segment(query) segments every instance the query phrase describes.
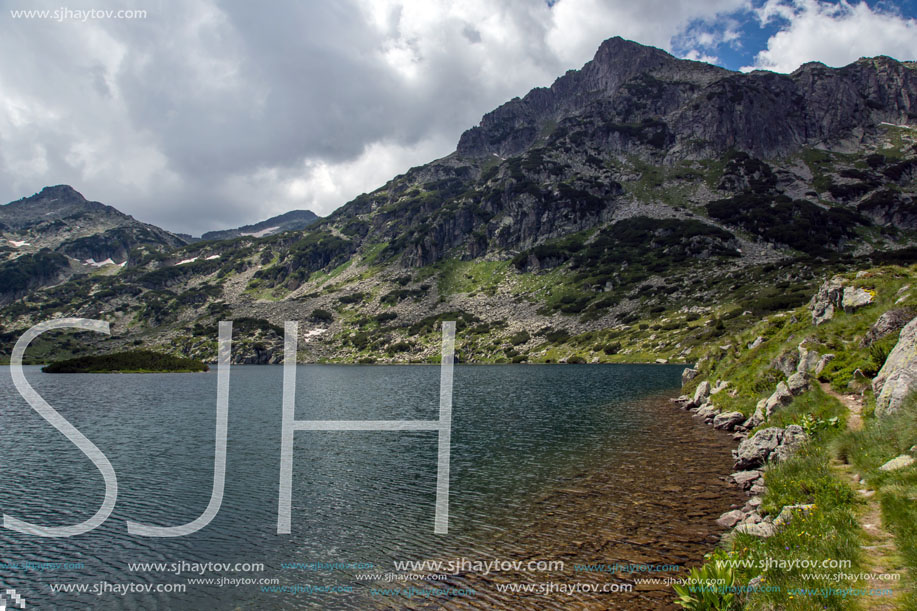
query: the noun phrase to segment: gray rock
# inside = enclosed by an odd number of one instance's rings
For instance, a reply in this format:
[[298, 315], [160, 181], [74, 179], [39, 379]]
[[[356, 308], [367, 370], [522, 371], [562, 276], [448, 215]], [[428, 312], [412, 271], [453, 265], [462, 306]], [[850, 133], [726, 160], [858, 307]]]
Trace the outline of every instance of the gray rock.
[[682, 395], [678, 397], [670, 400], [682, 409], [686, 410], [693, 406], [692, 398], [686, 395]]
[[832, 319], [836, 308], [840, 308], [843, 300], [843, 295], [844, 283], [843, 278], [836, 276], [831, 279], [823, 283], [812, 300], [809, 307], [812, 312], [812, 321], [816, 326]]
[[710, 385], [708, 381], [702, 381], [698, 386], [693, 397], [693, 401], [695, 405], [702, 405], [710, 393]]
[[746, 513], [743, 520], [742, 519], [742, 524], [755, 524], [763, 522], [764, 520], [760, 514], [756, 511], [752, 510], [752, 511]]
[[861, 288], [849, 287], [845, 287], [843, 293], [843, 308], [846, 312], [850, 312], [873, 303], [875, 298], [874, 293]]
[[731, 528], [735, 526], [745, 519], [745, 514], [739, 510], [732, 510], [721, 515], [716, 521], [718, 525], [724, 528]]
[[796, 371], [800, 373], [806, 373], [814, 370], [818, 364], [821, 356], [818, 352], [806, 348], [804, 343], [801, 343], [798, 348], [799, 352], [799, 359]]
[[907, 454], [904, 454], [888, 461], [879, 468], [880, 471], [892, 471], [904, 468], [914, 464], [915, 460], [913, 457]]
[[734, 531], [741, 533], [764, 538], [770, 537], [776, 534], [776, 529], [772, 524], [765, 522], [753, 524], [742, 524], [736, 527]]
[[743, 512], [748, 513], [757, 512], [763, 502], [762, 498], [758, 496], [753, 496], [748, 500], [743, 508]]
[[765, 419], [769, 419], [772, 414], [781, 407], [785, 406], [792, 402], [793, 396], [785, 382], [779, 382], [774, 393], [765, 401], [764, 408]]
[[905, 399], [917, 386], [917, 317], [908, 323], [902, 330], [897, 343], [887, 358], [882, 368], [874, 379], [872, 384], [876, 399], [876, 415], [881, 418], [898, 411], [901, 407]]
[[741, 425], [748, 430], [755, 428], [765, 421], [766, 419], [765, 407], [768, 399], [761, 399], [757, 404], [753, 415]]
[[758, 336], [752, 343], [748, 344], [747, 349], [749, 350], [753, 350], [763, 344], [765, 340], [762, 336]]
[[821, 374], [824, 369], [827, 365], [829, 363], [836, 358], [834, 354], [824, 354], [820, 359], [814, 370], [814, 374], [817, 376]]
[[707, 403], [699, 408], [695, 413], [695, 417], [696, 416], [703, 418], [706, 420], [712, 420], [718, 415], [719, 411], [716, 407], [711, 404]]
[[685, 368], [682, 373], [681, 380], [682, 378], [682, 386], [686, 385], [687, 383], [696, 378], [699, 373], [699, 369], [689, 368]]
[[746, 490], [750, 489], [754, 484], [756, 482], [760, 481], [762, 477], [761, 471], [755, 470], [750, 470], [748, 471], [741, 471], [731, 474], [730, 477], [736, 484]]
[[739, 470], [753, 469], [763, 465], [767, 460], [770, 454], [779, 446], [783, 436], [783, 429], [776, 427], [771, 427], [759, 431], [752, 437], [742, 442], [734, 453], [735, 457], [735, 468]]
[[729, 412], [721, 413], [714, 418], [713, 423], [714, 428], [717, 429], [730, 431], [734, 430], [736, 426], [742, 423], [747, 418], [740, 412], [736, 411], [734, 412]]
[[810, 513], [815, 507], [813, 504], [798, 504], [783, 507], [777, 517], [773, 522], [775, 526], [783, 526], [789, 523], [797, 515]]
[[862, 345], [867, 347], [879, 340], [901, 330], [905, 326], [912, 320], [917, 312], [909, 308], [895, 308], [885, 312], [879, 317], [866, 334], [862, 341]]
[[784, 431], [780, 444], [772, 453], [769, 458], [770, 461], [778, 463], [786, 460], [794, 454], [798, 449], [807, 439], [805, 432], [799, 425], [790, 425]]
[[758, 419], [757, 415], [753, 415], [746, 420], [741, 424], [741, 428], [749, 431], [755, 428], [760, 425], [763, 421], [763, 419]]
[[766, 494], [767, 489], [763, 483], [757, 482], [749, 489], [749, 493], [753, 495], [762, 495]]
[[718, 381], [716, 385], [709, 391], [711, 395], [717, 394], [721, 392], [726, 389], [729, 385], [728, 381], [722, 380], [724, 381]]
[[807, 373], [801, 373], [797, 372], [788, 378], [786, 384], [789, 391], [793, 396], [797, 396], [803, 393], [809, 389], [809, 381]]
[[780, 371], [787, 376], [791, 375], [796, 371], [799, 361], [799, 356], [798, 351], [789, 351], [781, 354], [771, 361], [771, 367]]

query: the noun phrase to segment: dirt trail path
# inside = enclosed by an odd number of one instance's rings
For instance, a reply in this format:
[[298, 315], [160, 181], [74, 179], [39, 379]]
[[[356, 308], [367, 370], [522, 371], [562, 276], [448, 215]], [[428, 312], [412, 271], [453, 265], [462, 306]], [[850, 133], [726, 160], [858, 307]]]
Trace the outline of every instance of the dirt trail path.
[[[863, 545], [864, 557], [863, 573], [898, 573], [904, 580], [906, 570], [893, 535], [883, 527], [879, 503], [875, 496], [875, 491], [869, 489], [852, 466], [835, 459], [831, 462], [835, 469], [865, 501], [865, 508], [857, 517], [867, 537]], [[903, 608], [901, 604], [905, 591], [905, 585], [900, 581], [870, 581], [865, 586], [871, 588], [892, 589], [893, 597], [870, 597], [863, 600], [864, 606], [872, 611], [895, 611]], [[827, 383], [820, 383], [822, 390], [827, 394], [835, 398], [848, 408], [847, 428], [856, 432], [864, 427], [862, 415], [863, 401], [859, 396], [836, 393]]]

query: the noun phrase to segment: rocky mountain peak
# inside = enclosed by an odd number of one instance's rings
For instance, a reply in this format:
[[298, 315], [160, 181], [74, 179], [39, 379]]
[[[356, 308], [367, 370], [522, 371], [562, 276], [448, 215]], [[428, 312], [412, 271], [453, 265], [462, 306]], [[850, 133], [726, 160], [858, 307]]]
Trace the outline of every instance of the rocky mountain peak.
[[85, 197], [71, 186], [64, 184], [49, 186], [44, 187], [35, 197], [48, 198], [54, 197], [61, 198], [71, 198], [85, 200]]

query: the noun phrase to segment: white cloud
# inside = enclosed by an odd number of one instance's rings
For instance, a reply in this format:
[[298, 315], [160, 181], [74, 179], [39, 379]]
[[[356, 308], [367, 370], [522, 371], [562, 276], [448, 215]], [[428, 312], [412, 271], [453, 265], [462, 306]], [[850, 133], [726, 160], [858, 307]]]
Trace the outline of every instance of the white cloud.
[[[618, 35], [704, 60], [714, 59], [712, 47], [736, 38], [730, 15], [748, 9], [748, 0], [645, 0], [561, 0], [552, 4], [536, 0], [340, 0], [333, 2], [224, 3], [208, 0], [110, 7], [98, 0], [96, 8], [140, 8], [148, 11], [146, 20], [91, 20], [84, 23], [14, 20], [0, 13], [4, 34], [0, 39], [0, 202], [16, 199], [49, 184], [70, 183], [88, 197], [109, 203], [140, 219], [191, 233], [253, 222], [292, 208], [311, 208], [322, 215], [412, 166], [451, 153], [462, 131], [476, 124], [485, 112], [588, 61], [605, 38]], [[54, 0], [38, 0], [34, 8], [59, 8]]]
[[791, 72], [807, 61], [819, 61], [831, 66], [843, 66], [864, 56], [888, 55], [901, 60], [917, 59], [917, 20], [905, 18], [898, 14], [871, 7], [864, 2], [853, 4], [846, 2], [833, 3], [816, 0], [768, 0], [757, 12], [762, 24], [781, 22], [781, 29], [769, 39], [766, 49], [757, 54], [754, 64], [742, 70], [764, 69], [780, 72]]

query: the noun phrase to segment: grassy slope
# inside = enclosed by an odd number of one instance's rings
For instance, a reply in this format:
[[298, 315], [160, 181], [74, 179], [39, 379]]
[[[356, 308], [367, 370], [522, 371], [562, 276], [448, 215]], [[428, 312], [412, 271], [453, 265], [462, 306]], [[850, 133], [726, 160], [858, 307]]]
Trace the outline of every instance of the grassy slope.
[[[886, 266], [847, 276], [850, 284], [875, 291], [875, 303], [852, 313], [838, 312], [832, 320], [815, 328], [806, 307], [770, 316], [740, 331], [721, 338], [700, 363], [701, 375], [695, 380], [729, 380], [732, 390], [715, 395], [712, 402], [722, 409], [752, 413], [758, 400], [768, 396], [785, 374], [773, 368], [775, 357], [796, 350], [801, 341], [822, 354], [834, 353], [837, 359], [821, 373], [820, 380], [843, 393], [862, 392], [866, 405], [863, 431], [845, 431], [846, 407], [815, 384], [761, 427], [800, 424], [810, 432], [811, 440], [792, 460], [767, 470], [765, 477], [767, 489], [761, 509], [775, 517], [786, 504], [815, 504], [815, 509], [806, 517], [793, 520], [775, 536], [764, 540], [741, 534], [732, 539], [717, 556], [752, 560], [757, 567], [766, 560], [778, 564], [770, 569], [744, 568], [734, 571], [734, 585], [742, 585], [762, 574], [765, 586], [776, 586], [774, 592], [760, 592], [736, 598], [734, 608], [759, 609], [872, 609], [881, 599], [867, 596], [847, 597], [835, 594], [790, 594], [790, 588], [880, 588], [881, 582], [822, 579], [811, 579], [812, 573], [838, 573], [837, 569], [780, 568], [781, 560], [850, 560], [850, 567], [839, 572], [854, 574], [873, 565], [865, 555], [877, 552], [863, 549], [865, 537], [858, 519], [865, 503], [833, 465], [848, 460], [878, 494], [884, 524], [895, 535], [909, 573], [901, 578], [912, 586], [917, 573], [917, 468], [912, 467], [890, 474], [877, 471], [884, 462], [909, 450], [917, 441], [917, 402], [894, 419], [879, 422], [872, 414], [874, 400], [868, 382], [882, 364], [898, 333], [871, 350], [860, 345], [864, 334], [885, 310], [917, 305], [917, 283], [917, 267]], [[895, 601], [896, 608], [917, 608], [917, 602], [912, 589], [908, 599]], [[746, 347], [760, 336], [764, 342], [754, 349]], [[838, 417], [839, 426], [829, 425], [832, 417]], [[858, 369], [867, 377], [853, 374]]]

